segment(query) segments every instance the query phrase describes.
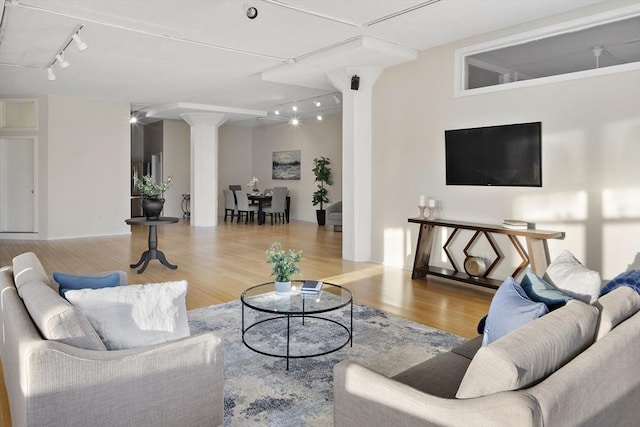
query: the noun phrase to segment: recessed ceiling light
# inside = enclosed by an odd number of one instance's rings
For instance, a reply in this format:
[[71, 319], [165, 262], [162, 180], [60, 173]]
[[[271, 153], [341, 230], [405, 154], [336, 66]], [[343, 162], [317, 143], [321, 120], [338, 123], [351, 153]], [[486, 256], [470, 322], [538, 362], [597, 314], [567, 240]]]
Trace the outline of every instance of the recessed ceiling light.
[[280, 110], [278, 109], [277, 108], [274, 112], [275, 115], [280, 115]]
[[293, 105], [292, 108], [293, 111], [297, 111], [298, 109], [297, 105]]
[[323, 120], [323, 116], [321, 115], [317, 115], [317, 119], [318, 121], [322, 121]]
[[317, 107], [319, 107], [323, 104], [318, 100], [314, 100], [314, 105]]

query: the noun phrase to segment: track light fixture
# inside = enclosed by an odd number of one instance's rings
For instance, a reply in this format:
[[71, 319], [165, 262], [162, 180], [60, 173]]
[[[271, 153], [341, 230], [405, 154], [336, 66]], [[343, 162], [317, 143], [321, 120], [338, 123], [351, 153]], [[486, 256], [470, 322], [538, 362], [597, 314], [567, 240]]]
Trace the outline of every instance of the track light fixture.
[[84, 27], [81, 24], [74, 33], [70, 37], [67, 42], [61, 50], [56, 54], [54, 58], [50, 63], [47, 69], [47, 74], [48, 80], [52, 81], [57, 78], [53, 72], [53, 66], [57, 63], [63, 69], [67, 68], [70, 64], [65, 58], [65, 52], [69, 46], [73, 41], [79, 51], [83, 51], [87, 49], [88, 45], [80, 39], [79, 34], [80, 30]]
[[324, 115], [329, 112], [341, 110], [341, 107], [332, 105], [332, 99], [338, 104], [340, 104], [339, 92], [330, 92], [319, 95], [315, 95], [310, 97], [298, 99], [277, 105], [273, 111], [273, 114], [283, 121], [288, 121], [289, 124], [294, 126], [298, 125], [307, 117], [314, 117], [318, 121], [322, 121]]
[[67, 68], [70, 64], [69, 62], [64, 59], [63, 54], [64, 53], [59, 53], [61, 54], [57, 54], [55, 58], [61, 68]]
[[88, 47], [87, 43], [81, 40], [77, 31], [72, 37], [72, 39], [75, 43], [77, 48], [79, 51], [83, 51], [87, 49]]

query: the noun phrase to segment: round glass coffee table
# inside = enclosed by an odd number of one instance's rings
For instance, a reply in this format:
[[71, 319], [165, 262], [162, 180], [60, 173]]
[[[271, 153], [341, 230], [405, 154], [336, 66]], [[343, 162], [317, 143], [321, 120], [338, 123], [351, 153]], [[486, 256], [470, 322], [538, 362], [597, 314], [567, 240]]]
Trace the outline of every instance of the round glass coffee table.
[[263, 355], [286, 358], [286, 370], [290, 359], [311, 357], [325, 355], [339, 350], [348, 344], [352, 346], [353, 328], [353, 300], [351, 292], [342, 286], [324, 282], [321, 291], [316, 294], [302, 294], [299, 289], [305, 281], [292, 281], [292, 291], [286, 295], [275, 294], [275, 286], [273, 282], [261, 284], [247, 289], [241, 294], [242, 312], [242, 341], [248, 348]]

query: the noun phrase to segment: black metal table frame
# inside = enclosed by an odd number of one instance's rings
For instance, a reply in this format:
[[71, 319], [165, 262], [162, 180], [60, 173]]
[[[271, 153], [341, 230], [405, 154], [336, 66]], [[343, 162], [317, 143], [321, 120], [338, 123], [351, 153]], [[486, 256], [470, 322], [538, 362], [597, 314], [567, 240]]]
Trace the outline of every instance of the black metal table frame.
[[[302, 301], [302, 312], [280, 313], [276, 316], [260, 320], [250, 325], [245, 328], [245, 307], [261, 312], [272, 314], [277, 314], [270, 310], [264, 309], [249, 305], [244, 301], [244, 292], [241, 297], [242, 315], [242, 340], [245, 346], [254, 351], [260, 354], [273, 357], [282, 357], [286, 358], [286, 369], [289, 370], [289, 360], [293, 359], [315, 357], [332, 353], [344, 348], [348, 343], [352, 348], [353, 344], [353, 298], [351, 294], [349, 301], [339, 305], [318, 311], [314, 311], [309, 314], [305, 313], [305, 302], [304, 295], [300, 294]], [[344, 329], [347, 333], [347, 338], [345, 342], [327, 351], [292, 356], [290, 353], [290, 326], [292, 317], [302, 319], [303, 326], [305, 318], [312, 318], [333, 323]], [[259, 325], [268, 322], [287, 318], [287, 337], [286, 354], [275, 354], [259, 350], [249, 344], [245, 339], [246, 332]], [[347, 326], [335, 320], [316, 315], [337, 310], [349, 306], [350, 314], [350, 325]], [[331, 285], [343, 289], [340, 285]]]
[[161, 217], [156, 220], [148, 220], [145, 218], [132, 218], [125, 221], [128, 225], [147, 225], [149, 229], [148, 236], [148, 249], [143, 252], [138, 262], [134, 264], [130, 264], [130, 268], [136, 268], [141, 265], [143, 266], [136, 271], [140, 275], [145, 270], [151, 260], [156, 259], [162, 264], [171, 269], [177, 270], [178, 266], [168, 262], [164, 253], [157, 249], [158, 238], [157, 237], [157, 225], [170, 224], [179, 222], [178, 218], [168, 217]]

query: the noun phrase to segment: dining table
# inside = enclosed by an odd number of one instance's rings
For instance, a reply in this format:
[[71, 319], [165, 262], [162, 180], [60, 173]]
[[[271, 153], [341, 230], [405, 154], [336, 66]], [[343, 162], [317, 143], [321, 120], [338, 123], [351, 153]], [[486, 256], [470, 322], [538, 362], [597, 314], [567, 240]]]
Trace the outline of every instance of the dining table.
[[[258, 203], [258, 225], [263, 225], [265, 222], [265, 212], [263, 210], [267, 203], [272, 201], [272, 195], [248, 193], [248, 199], [253, 203]], [[290, 217], [290, 197], [288, 194], [286, 198], [286, 203], [285, 218], [287, 223], [289, 223]]]

